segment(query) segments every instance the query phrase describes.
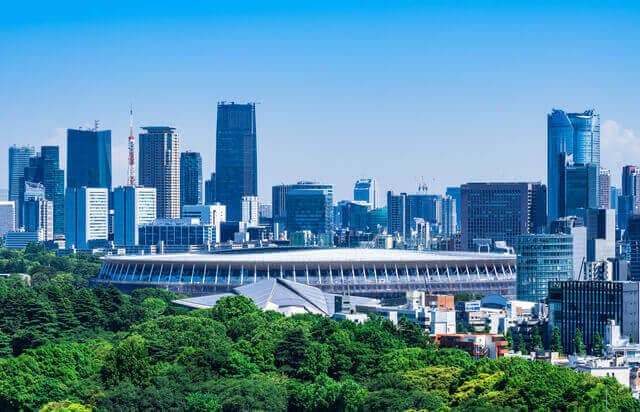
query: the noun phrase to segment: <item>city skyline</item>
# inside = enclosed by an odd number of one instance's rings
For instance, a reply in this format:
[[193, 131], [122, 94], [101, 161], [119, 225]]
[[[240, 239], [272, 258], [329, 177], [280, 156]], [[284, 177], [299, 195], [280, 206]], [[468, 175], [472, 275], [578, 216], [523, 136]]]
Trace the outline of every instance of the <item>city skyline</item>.
[[[258, 196], [268, 200], [271, 186], [301, 179], [333, 183], [337, 199], [349, 199], [353, 181], [367, 176], [379, 180], [379, 194], [390, 190], [413, 192], [422, 176], [433, 193], [444, 193], [446, 187], [473, 181], [546, 181], [545, 162], [522, 162], [517, 153], [528, 153], [533, 158], [546, 158], [546, 114], [556, 107], [575, 112], [594, 107], [601, 114], [602, 166], [612, 170], [612, 184], [619, 187], [621, 166], [640, 160], [639, 121], [635, 115], [638, 97], [634, 75], [639, 59], [630, 49], [637, 30], [633, 23], [639, 11], [632, 7], [611, 10], [596, 5], [577, 11], [569, 3], [554, 7], [555, 14], [534, 5], [502, 8], [403, 4], [389, 20], [384, 6], [373, 1], [365, 11], [350, 5], [331, 4], [314, 7], [255, 7], [250, 13], [233, 6], [215, 7], [201, 5], [175, 15], [183, 33], [164, 33], [136, 19], [144, 12], [166, 20], [172, 10], [166, 5], [120, 13], [125, 7], [117, 1], [109, 11], [100, 8], [82, 15], [46, 7], [36, 12], [51, 17], [46, 23], [12, 17], [2, 29], [10, 47], [0, 49], [0, 58], [7, 62], [0, 70], [6, 92], [0, 102], [6, 109], [0, 115], [9, 136], [20, 136], [20, 141], [34, 146], [59, 145], [63, 154], [66, 128], [89, 127], [97, 117], [104, 128], [112, 130], [113, 186], [125, 184], [127, 169], [114, 161], [126, 162], [129, 104], [135, 107], [137, 133], [144, 124], [168, 124], [175, 127], [183, 138], [182, 149], [201, 152], [205, 177], [214, 170], [215, 113], [217, 101], [257, 102]], [[167, 51], [178, 57], [169, 71], [160, 65]], [[28, 56], [47, 58], [46, 71]], [[13, 139], [2, 139], [0, 150], [6, 151]], [[28, 79], [19, 67], [32, 67]], [[370, 27], [376, 27], [380, 35], [371, 37]], [[581, 29], [588, 26], [602, 28], [595, 32]], [[88, 56], [100, 54], [100, 65]], [[173, 99], [163, 99], [167, 86]], [[6, 170], [2, 169], [0, 179], [7, 182]], [[575, 19], [561, 18], [569, 10]], [[616, 60], [626, 61], [623, 67], [611, 63]], [[549, 30], [538, 30], [544, 20]], [[246, 64], [259, 58], [261, 65]], [[593, 52], [604, 58], [593, 60]], [[286, 31], [275, 30], [281, 23]], [[580, 41], [571, 40], [580, 32]]]

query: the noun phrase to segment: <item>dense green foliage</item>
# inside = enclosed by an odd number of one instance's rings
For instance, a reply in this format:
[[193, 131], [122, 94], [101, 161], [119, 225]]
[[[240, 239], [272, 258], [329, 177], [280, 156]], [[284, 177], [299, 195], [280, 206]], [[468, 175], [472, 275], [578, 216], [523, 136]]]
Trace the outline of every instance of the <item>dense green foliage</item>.
[[0, 280], [0, 410], [86, 411], [90, 410], [281, 411], [296, 411], [497, 410], [602, 410], [605, 405], [605, 392], [609, 410], [639, 410], [637, 401], [612, 379], [598, 379], [544, 363], [518, 359], [474, 360], [463, 351], [433, 348], [417, 328], [403, 319], [397, 329], [389, 321], [375, 317], [363, 324], [334, 320], [312, 315], [298, 315], [288, 318], [273, 312], [262, 312], [248, 299], [241, 297], [224, 298], [211, 310], [185, 311], [169, 303], [177, 296], [164, 290], [141, 290], [128, 297], [111, 288], [86, 288], [86, 279], [97, 271], [95, 258], [86, 256], [55, 258], [40, 250], [22, 253], [3, 252], [3, 258], [34, 276], [31, 288], [18, 279]]

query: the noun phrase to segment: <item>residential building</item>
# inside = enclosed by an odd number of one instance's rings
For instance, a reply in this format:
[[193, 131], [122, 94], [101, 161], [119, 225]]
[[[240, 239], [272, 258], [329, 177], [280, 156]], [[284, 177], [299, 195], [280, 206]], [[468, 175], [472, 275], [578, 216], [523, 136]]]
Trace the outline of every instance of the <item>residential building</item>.
[[611, 170], [607, 169], [601, 167], [599, 171], [599, 207], [605, 209], [612, 208], [610, 199], [611, 187]]
[[517, 266], [518, 270], [516, 279], [517, 299], [526, 301], [537, 302], [547, 297], [549, 281], [569, 281], [574, 279], [574, 269], [572, 236], [565, 234], [530, 234], [517, 236], [515, 246], [517, 257]]
[[517, 236], [541, 232], [546, 225], [546, 187], [540, 183], [468, 183], [461, 186], [461, 237], [462, 247], [466, 250], [475, 250], [475, 239], [489, 239], [493, 241], [504, 241], [510, 246], [514, 246]]
[[200, 153], [187, 151], [180, 154], [180, 204], [181, 210], [184, 205], [197, 205], [202, 204], [202, 161]]
[[15, 201], [0, 201], [0, 238], [4, 238], [5, 234], [11, 231], [15, 231], [16, 227], [15, 208]]
[[144, 133], [139, 134], [139, 165], [138, 182], [140, 186], [156, 189], [156, 213], [159, 218], [180, 218], [180, 164], [179, 137], [174, 128], [161, 126], [142, 127]]
[[600, 164], [600, 117], [593, 109], [580, 113], [567, 113], [561, 110], [554, 109], [547, 117], [547, 131], [548, 135], [547, 158], [548, 211], [549, 223], [561, 217], [566, 216], [565, 202], [567, 193], [574, 181], [565, 181], [565, 169], [568, 166], [578, 165], [585, 166], [593, 163], [596, 171], [596, 186], [588, 188], [596, 191], [596, 205], [598, 200], [598, 187], [597, 182]]
[[14, 145], [9, 148], [9, 157], [8, 161], [9, 167], [9, 174], [8, 201], [14, 201], [16, 213], [16, 227], [20, 227], [22, 223], [21, 208], [23, 197], [24, 173], [25, 168], [29, 166], [29, 162], [32, 157], [35, 156], [35, 148], [31, 146], [21, 146], [19, 147]]
[[253, 227], [258, 226], [259, 222], [259, 201], [257, 196], [242, 196], [242, 212], [241, 221], [247, 223], [248, 226]]
[[378, 207], [377, 196], [376, 179], [366, 178], [368, 179], [360, 179], [355, 182], [354, 188], [353, 201], [359, 201], [364, 202], [370, 205], [370, 208], [374, 209]]
[[110, 190], [112, 186], [111, 130], [67, 129], [67, 187], [76, 189], [81, 187], [96, 188], [106, 188]]
[[108, 201], [109, 196], [107, 188], [91, 188], [83, 187], [79, 188], [69, 187], [66, 190], [65, 201], [65, 226], [66, 248], [89, 249], [97, 245], [105, 244], [108, 239], [108, 222], [109, 210]]
[[113, 239], [116, 246], [137, 246], [139, 243], [139, 234], [138, 230], [139, 226], [153, 222], [157, 218], [156, 209], [157, 202], [155, 188], [149, 188], [128, 186], [114, 188], [113, 198], [114, 206], [114, 218]]
[[227, 207], [227, 218], [231, 221], [240, 221], [242, 217], [242, 196], [257, 196], [257, 149], [255, 103], [242, 104], [219, 102], [217, 109], [216, 156], [216, 200]]

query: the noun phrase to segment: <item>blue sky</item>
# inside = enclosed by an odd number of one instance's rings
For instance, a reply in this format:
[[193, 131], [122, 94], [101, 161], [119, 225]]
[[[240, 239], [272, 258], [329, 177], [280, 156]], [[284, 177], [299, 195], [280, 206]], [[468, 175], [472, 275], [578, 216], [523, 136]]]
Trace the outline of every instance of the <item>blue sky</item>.
[[[353, 181], [361, 177], [377, 177], [382, 190], [413, 191], [421, 178], [436, 192], [469, 181], [546, 180], [546, 114], [552, 107], [575, 111], [594, 108], [602, 115], [602, 164], [612, 168], [616, 185], [622, 164], [640, 163], [640, 99], [639, 6], [631, 2], [606, 6], [601, 2], [537, 2], [521, 6], [503, 2], [351, 1], [293, 2], [125, 2], [36, 2], [6, 5], [0, 17], [0, 120], [4, 127], [0, 150], [6, 155], [10, 143], [65, 144], [64, 128], [91, 125], [94, 119], [113, 131], [114, 185], [125, 183], [129, 104], [134, 104], [137, 125], [172, 125], [182, 135], [182, 149], [202, 152], [205, 176], [213, 170], [216, 101], [258, 101], [259, 195], [269, 202], [271, 185], [303, 179], [314, 179], [334, 184], [337, 198], [350, 198]], [[0, 168], [0, 182], [7, 182], [7, 166]]]

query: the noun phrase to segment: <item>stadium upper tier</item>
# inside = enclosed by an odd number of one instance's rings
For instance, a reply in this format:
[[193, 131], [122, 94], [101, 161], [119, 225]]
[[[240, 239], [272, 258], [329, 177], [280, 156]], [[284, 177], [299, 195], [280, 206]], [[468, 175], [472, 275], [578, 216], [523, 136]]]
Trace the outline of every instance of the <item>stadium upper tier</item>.
[[516, 271], [515, 255], [465, 252], [428, 252], [376, 249], [305, 249], [301, 250], [279, 249], [245, 249], [215, 253], [107, 256], [103, 258], [103, 265], [95, 283], [112, 283], [122, 289], [155, 286], [195, 295], [217, 291], [229, 290], [235, 287], [273, 277], [291, 280], [319, 287], [325, 291], [340, 293], [347, 290], [355, 294], [374, 295], [403, 292], [409, 290], [426, 290], [435, 293], [496, 293], [508, 296], [514, 295]]

